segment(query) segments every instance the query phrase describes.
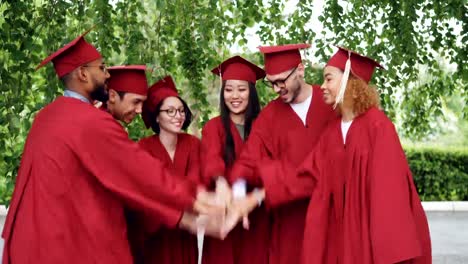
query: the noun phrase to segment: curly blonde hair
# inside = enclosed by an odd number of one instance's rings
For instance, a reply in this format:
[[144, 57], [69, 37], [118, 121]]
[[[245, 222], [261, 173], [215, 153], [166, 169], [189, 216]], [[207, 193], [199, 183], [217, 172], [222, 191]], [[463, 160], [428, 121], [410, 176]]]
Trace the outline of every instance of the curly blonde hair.
[[355, 115], [357, 116], [367, 111], [369, 108], [374, 107], [380, 108], [380, 98], [375, 86], [371, 86], [364, 81], [359, 78], [355, 77], [354, 75], [350, 74], [347, 85], [346, 91], [345, 91], [343, 104], [348, 106], [352, 108]]

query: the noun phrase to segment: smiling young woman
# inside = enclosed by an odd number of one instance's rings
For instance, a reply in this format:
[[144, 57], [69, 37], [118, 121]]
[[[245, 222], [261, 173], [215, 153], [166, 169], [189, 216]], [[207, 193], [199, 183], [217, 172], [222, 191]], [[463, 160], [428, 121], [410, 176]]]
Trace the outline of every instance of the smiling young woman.
[[[144, 103], [142, 116], [147, 128], [151, 127], [155, 134], [140, 140], [138, 144], [155, 158], [161, 161], [174, 177], [184, 178], [196, 183], [200, 182], [200, 162], [199, 158], [200, 148], [200, 140], [196, 137], [183, 132], [191, 124], [192, 114], [188, 106], [182, 98], [180, 98], [172, 78], [167, 76], [151, 86], [148, 91], [148, 98]], [[191, 264], [197, 264], [197, 243], [196, 236], [184, 230], [167, 228], [151, 222], [149, 228], [141, 224], [138, 216], [130, 215], [128, 223], [128, 235], [136, 263]]]
[[[222, 83], [220, 94], [220, 115], [208, 121], [202, 130], [202, 176], [207, 186], [214, 186], [216, 181], [218, 189], [220, 184], [231, 183], [230, 172], [232, 166], [242, 150], [244, 143], [248, 138], [254, 121], [260, 111], [260, 104], [255, 86], [257, 79], [262, 79], [265, 75], [263, 70], [238, 55], [228, 59], [211, 71], [221, 77]], [[250, 230], [244, 230], [239, 226], [231, 232], [224, 241], [206, 238], [203, 253], [203, 264], [209, 264], [223, 263], [228, 264], [239, 264], [243, 263], [262, 264], [268, 263], [267, 255], [268, 245], [268, 219], [264, 208], [258, 208], [250, 218], [251, 224]], [[243, 186], [233, 186], [234, 200], [252, 186]]]

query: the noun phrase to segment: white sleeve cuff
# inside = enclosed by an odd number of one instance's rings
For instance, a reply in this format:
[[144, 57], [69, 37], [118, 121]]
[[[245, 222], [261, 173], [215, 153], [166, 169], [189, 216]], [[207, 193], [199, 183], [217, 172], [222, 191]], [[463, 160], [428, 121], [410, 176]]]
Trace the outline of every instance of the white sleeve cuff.
[[239, 198], [243, 198], [246, 196], [247, 190], [247, 184], [246, 180], [242, 179], [238, 179], [240, 180], [235, 181], [232, 186], [232, 191], [233, 197], [234, 199]]

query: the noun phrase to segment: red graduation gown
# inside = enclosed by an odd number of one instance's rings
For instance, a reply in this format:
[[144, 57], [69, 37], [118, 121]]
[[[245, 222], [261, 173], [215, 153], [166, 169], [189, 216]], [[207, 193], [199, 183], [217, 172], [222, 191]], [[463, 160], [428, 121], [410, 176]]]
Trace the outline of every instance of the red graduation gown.
[[79, 100], [73, 98], [59, 97], [37, 114], [27, 138], [11, 203], [2, 235], [5, 240], [3, 264], [38, 263], [132, 263], [127, 238], [127, 230], [124, 215], [124, 206], [137, 210], [149, 210], [160, 221], [169, 226], [176, 226], [184, 209], [192, 208], [195, 192], [192, 184], [169, 176], [161, 164], [129, 139], [123, 127], [107, 113]]
[[[145, 237], [145, 233], [150, 231], [141, 229], [141, 222], [136, 221], [134, 222], [129, 222], [129, 235], [131, 244], [135, 242], [132, 238], [133, 235], [144, 237], [144, 241], [138, 245], [132, 246], [142, 246], [142, 248], [133, 248], [133, 252], [140, 253], [143, 255], [137, 257], [137, 263], [179, 264], [196, 264], [198, 259], [197, 240], [196, 236], [184, 230], [163, 227], [157, 228], [157, 223], [149, 223], [154, 226], [152, 232]], [[161, 161], [170, 172], [177, 177], [188, 179], [195, 183], [200, 182], [200, 140], [192, 135], [183, 133], [179, 134], [173, 161], [160, 141], [159, 136], [155, 135], [141, 139], [138, 144], [154, 157]]]
[[[242, 226], [238, 225], [223, 241], [209, 237], [205, 237], [204, 247], [202, 259], [204, 264], [216, 264], [220, 263], [227, 264], [241, 264], [245, 263], [256, 264], [264, 264], [268, 263], [268, 250], [269, 226], [268, 215], [264, 208], [259, 208], [249, 215], [250, 225], [250, 230], [244, 230]], [[216, 117], [208, 121], [203, 128], [202, 133], [202, 174], [205, 184], [209, 185], [213, 183], [215, 177], [223, 175], [230, 181], [231, 169], [225, 165], [223, 158], [223, 154], [225, 142], [225, 134], [223, 125], [220, 117]], [[231, 132], [235, 146], [235, 153], [237, 158], [244, 144], [244, 143], [235, 125], [231, 121]]]
[[[365, 264], [408, 263], [431, 264], [431, 246], [427, 221], [426, 217], [413, 182], [412, 176], [397, 134], [393, 125], [383, 112], [374, 107], [353, 121], [346, 138], [346, 145], [343, 145], [340, 118], [336, 119], [325, 131], [316, 149], [311, 153], [300, 167], [298, 179], [282, 186], [290, 186], [312, 181], [316, 181], [316, 186], [307, 213], [302, 264], [338, 263], [342, 264], [361, 263]], [[273, 186], [279, 183], [270, 182], [266, 184], [269, 195], [276, 197], [274, 202], [292, 200], [285, 191]]]
[[[328, 121], [336, 115], [331, 108], [323, 102], [322, 93], [319, 86], [313, 86], [313, 92], [312, 101], [307, 114], [305, 125], [289, 104], [283, 103], [279, 98], [271, 102], [264, 108], [255, 122], [249, 138], [238, 160], [233, 166], [232, 179], [244, 178], [251, 183], [259, 184], [260, 178], [271, 177], [275, 174], [282, 172], [289, 177], [294, 178], [296, 168], [315, 145]], [[269, 264], [286, 264], [299, 262], [301, 250], [300, 243], [303, 238], [305, 216], [309, 200], [307, 196], [305, 198], [271, 210], [272, 218], [269, 246]]]

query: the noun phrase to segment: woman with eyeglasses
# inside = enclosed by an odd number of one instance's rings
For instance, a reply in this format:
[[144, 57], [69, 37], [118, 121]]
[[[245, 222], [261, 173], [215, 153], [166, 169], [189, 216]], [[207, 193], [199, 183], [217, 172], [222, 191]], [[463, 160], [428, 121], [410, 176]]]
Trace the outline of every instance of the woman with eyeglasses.
[[[163, 162], [174, 176], [186, 178], [196, 183], [200, 182], [200, 162], [199, 158], [200, 140], [196, 137], [183, 132], [191, 124], [192, 114], [186, 102], [180, 98], [172, 78], [167, 76], [150, 87], [148, 91], [148, 97], [144, 104], [142, 115], [146, 127], [152, 129], [155, 134], [140, 140], [138, 144], [156, 158]], [[136, 263], [181, 264], [196, 264], [198, 256], [196, 236], [186, 231], [178, 229], [170, 229], [160, 226], [155, 223], [148, 223], [148, 227], [139, 221], [133, 221], [140, 226], [129, 226], [129, 238]], [[146, 234], [141, 234], [143, 229]]]
[[[228, 59], [211, 71], [222, 79], [222, 85], [220, 93], [220, 115], [208, 121], [202, 130], [202, 176], [206, 184], [215, 188], [218, 193], [230, 194], [229, 185], [233, 183], [230, 178], [230, 170], [240, 153], [245, 142], [248, 138], [254, 121], [261, 109], [255, 85], [258, 79], [262, 79], [265, 75], [264, 71], [255, 65], [239, 56], [236, 56]], [[203, 264], [240, 264], [244, 263], [257, 264], [268, 264], [268, 231], [269, 226], [267, 214], [264, 208], [259, 208], [250, 217], [250, 225], [247, 231], [240, 224], [222, 241], [211, 238], [206, 238], [203, 253]], [[225, 202], [229, 203], [232, 197], [233, 203], [246, 192], [246, 188], [252, 190], [255, 186], [246, 186], [238, 185], [233, 187], [233, 197], [227, 196]]]

